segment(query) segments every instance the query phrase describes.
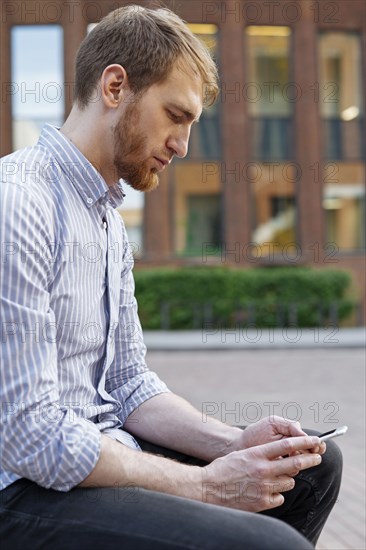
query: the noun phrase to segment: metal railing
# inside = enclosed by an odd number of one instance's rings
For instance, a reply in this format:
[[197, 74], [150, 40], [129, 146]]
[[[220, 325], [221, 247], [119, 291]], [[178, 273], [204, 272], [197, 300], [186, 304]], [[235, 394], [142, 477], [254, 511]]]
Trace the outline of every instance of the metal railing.
[[304, 307], [311, 308], [312, 312], [312, 322], [309, 326], [327, 327], [331, 326], [335, 327], [339, 325], [341, 301], [334, 301], [327, 303], [320, 301], [313, 304], [301, 302], [293, 302], [286, 304], [279, 302], [251, 302], [244, 305], [239, 303], [233, 304], [229, 309], [226, 303], [225, 314], [220, 314], [220, 308], [214, 303], [209, 301], [202, 303], [193, 302], [163, 301], [160, 306], [160, 330], [166, 330], [177, 329], [177, 313], [184, 318], [183, 325], [186, 330], [197, 330], [209, 324], [217, 324], [221, 326], [244, 327], [270, 327], [279, 328], [305, 326], [303, 321], [304, 313]]

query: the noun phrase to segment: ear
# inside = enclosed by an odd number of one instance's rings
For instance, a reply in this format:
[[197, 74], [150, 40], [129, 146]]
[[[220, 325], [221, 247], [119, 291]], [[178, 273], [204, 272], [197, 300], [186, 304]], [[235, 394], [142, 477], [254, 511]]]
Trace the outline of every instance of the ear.
[[117, 108], [129, 89], [127, 72], [121, 65], [113, 64], [105, 68], [102, 74], [100, 82], [101, 85], [102, 99], [105, 105], [110, 108]]

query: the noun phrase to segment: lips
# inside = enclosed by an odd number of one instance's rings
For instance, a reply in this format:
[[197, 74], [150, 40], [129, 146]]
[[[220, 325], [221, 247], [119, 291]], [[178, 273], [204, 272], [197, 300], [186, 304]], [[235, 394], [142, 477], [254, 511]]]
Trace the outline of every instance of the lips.
[[154, 158], [159, 166], [159, 170], [164, 170], [165, 168], [169, 163], [169, 161], [156, 157], [154, 157]]

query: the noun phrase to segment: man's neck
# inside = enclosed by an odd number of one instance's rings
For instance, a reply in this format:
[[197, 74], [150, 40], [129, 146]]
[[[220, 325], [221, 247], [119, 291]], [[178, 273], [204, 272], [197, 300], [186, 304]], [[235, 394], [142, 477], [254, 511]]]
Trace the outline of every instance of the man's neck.
[[109, 186], [117, 184], [112, 158], [110, 153], [113, 149], [107, 138], [107, 132], [94, 123], [94, 120], [100, 120], [101, 117], [88, 112], [89, 109], [81, 110], [78, 106], [74, 105], [68, 117], [63, 125], [60, 129], [61, 133], [71, 141], [94, 167], [97, 169]]

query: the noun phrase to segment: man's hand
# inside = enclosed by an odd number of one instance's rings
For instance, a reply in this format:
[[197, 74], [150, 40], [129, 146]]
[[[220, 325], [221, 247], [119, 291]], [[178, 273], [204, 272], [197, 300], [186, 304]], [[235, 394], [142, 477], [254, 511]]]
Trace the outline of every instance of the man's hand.
[[297, 437], [288, 437], [261, 445], [254, 446], [240, 451], [236, 451], [215, 460], [203, 468], [203, 488], [202, 501], [252, 512], [258, 512], [280, 506], [284, 501], [283, 492], [291, 490], [295, 485], [294, 477], [302, 470], [318, 465], [322, 460], [320, 454], [314, 452], [315, 448], [320, 448], [319, 438], [312, 436], [301, 436]]
[[[277, 416], [270, 416], [246, 427], [238, 437], [236, 443], [236, 449], [246, 449], [267, 443], [281, 440], [282, 439], [290, 437], [299, 437], [307, 435], [301, 428], [300, 423], [296, 422]], [[326, 447], [325, 443], [322, 443], [309, 450], [303, 451], [296, 451], [296, 455], [302, 452], [311, 452], [320, 454], [324, 454]]]

